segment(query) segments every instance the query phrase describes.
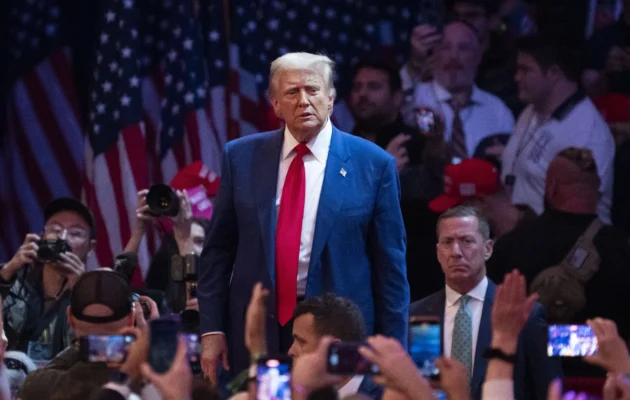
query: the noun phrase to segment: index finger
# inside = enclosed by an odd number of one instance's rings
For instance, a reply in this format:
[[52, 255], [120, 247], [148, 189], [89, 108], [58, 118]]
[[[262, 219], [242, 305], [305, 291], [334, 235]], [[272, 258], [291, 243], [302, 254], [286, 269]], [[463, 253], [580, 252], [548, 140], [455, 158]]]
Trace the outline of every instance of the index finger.
[[411, 137], [411, 136], [404, 133], [400, 133], [391, 140], [391, 142], [397, 145], [401, 145], [405, 143], [412, 138]]
[[32, 233], [30, 233], [26, 235], [24, 243], [28, 243], [38, 241], [40, 240], [40, 236], [36, 234]]
[[148, 194], [149, 190], [147, 189], [143, 189], [141, 190], [136, 194], [140, 197], [143, 196], [146, 196]]

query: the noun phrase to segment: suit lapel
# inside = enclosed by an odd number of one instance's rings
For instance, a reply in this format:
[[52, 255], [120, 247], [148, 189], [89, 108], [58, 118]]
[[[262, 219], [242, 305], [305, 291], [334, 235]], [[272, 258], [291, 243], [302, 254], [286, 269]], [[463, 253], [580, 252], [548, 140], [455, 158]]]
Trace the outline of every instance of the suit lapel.
[[353, 178], [353, 172], [349, 164], [350, 154], [342, 134], [337, 128], [333, 126], [330, 149], [327, 160], [322, 188], [319, 201], [309, 267], [309, 277], [313, 276], [313, 273], [319, 264], [320, 258], [328, 237], [337, 219], [337, 216], [342, 206], [344, 199], [347, 194], [347, 182]]
[[476, 394], [480, 389], [485, 377], [487, 366], [487, 360], [482, 356], [491, 343], [491, 314], [495, 293], [496, 286], [488, 279], [488, 285], [483, 306], [476, 346], [474, 364], [473, 376], [471, 382], [471, 393]]
[[270, 140], [266, 141], [258, 150], [255, 154], [254, 167], [254, 178], [252, 182], [255, 187], [255, 198], [258, 211], [258, 216], [265, 253], [265, 257], [272, 282], [275, 282], [275, 236], [277, 215], [276, 202], [277, 185], [280, 155], [282, 149], [284, 129], [281, 129], [274, 133]]

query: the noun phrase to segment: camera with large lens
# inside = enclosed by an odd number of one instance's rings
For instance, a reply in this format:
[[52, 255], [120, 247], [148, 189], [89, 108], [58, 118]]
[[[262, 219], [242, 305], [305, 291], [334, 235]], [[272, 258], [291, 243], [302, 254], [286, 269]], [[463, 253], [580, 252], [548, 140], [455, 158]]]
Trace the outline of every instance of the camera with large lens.
[[[181, 309], [184, 309], [188, 300], [193, 299], [197, 297], [197, 271], [196, 260], [197, 256], [194, 254], [189, 254], [185, 256], [174, 255], [171, 260], [171, 276], [173, 281], [177, 284], [185, 284], [185, 291], [181, 292], [180, 298], [175, 301], [176, 304], [182, 305]], [[182, 329], [186, 332], [197, 332], [199, 329], [199, 312], [196, 310], [183, 310], [180, 314]]]
[[[113, 270], [123, 276], [126, 280], [128, 284], [131, 284], [135, 269], [138, 263], [138, 258], [136, 253], [132, 252], [126, 252], [115, 257]], [[151, 316], [151, 311], [148, 305], [140, 299], [140, 294], [133, 292], [131, 297], [132, 302], [140, 302], [145, 320], [149, 320]]]
[[60, 255], [66, 252], [71, 252], [72, 250], [69, 244], [66, 240], [60, 239], [45, 239], [37, 242], [38, 248], [37, 254], [37, 258], [38, 262], [45, 263], [52, 263], [59, 262], [61, 259]]
[[174, 217], [178, 215], [180, 208], [180, 201], [175, 191], [167, 185], [163, 184], [156, 184], [151, 186], [146, 197], [147, 204], [149, 209], [147, 213], [153, 216], [159, 217], [163, 216], [168, 217]]

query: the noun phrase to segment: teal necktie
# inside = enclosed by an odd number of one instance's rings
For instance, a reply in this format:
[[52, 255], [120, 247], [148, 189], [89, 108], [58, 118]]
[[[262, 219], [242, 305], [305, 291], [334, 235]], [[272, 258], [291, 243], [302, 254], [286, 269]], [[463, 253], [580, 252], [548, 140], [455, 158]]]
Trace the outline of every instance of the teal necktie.
[[452, 338], [451, 358], [459, 361], [467, 368], [469, 381], [472, 375], [473, 360], [472, 359], [472, 316], [468, 304], [470, 297], [464, 294], [459, 301], [459, 308], [456, 314], [454, 324]]

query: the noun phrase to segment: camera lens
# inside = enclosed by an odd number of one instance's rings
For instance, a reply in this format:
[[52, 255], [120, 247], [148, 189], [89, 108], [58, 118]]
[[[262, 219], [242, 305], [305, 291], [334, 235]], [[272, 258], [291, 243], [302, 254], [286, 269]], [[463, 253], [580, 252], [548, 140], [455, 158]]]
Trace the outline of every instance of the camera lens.
[[163, 184], [157, 184], [150, 187], [146, 198], [150, 214], [156, 216], [168, 216], [172, 217], [176, 216], [179, 212], [180, 207], [179, 203], [179, 199], [176, 194], [175, 191], [168, 186]]

